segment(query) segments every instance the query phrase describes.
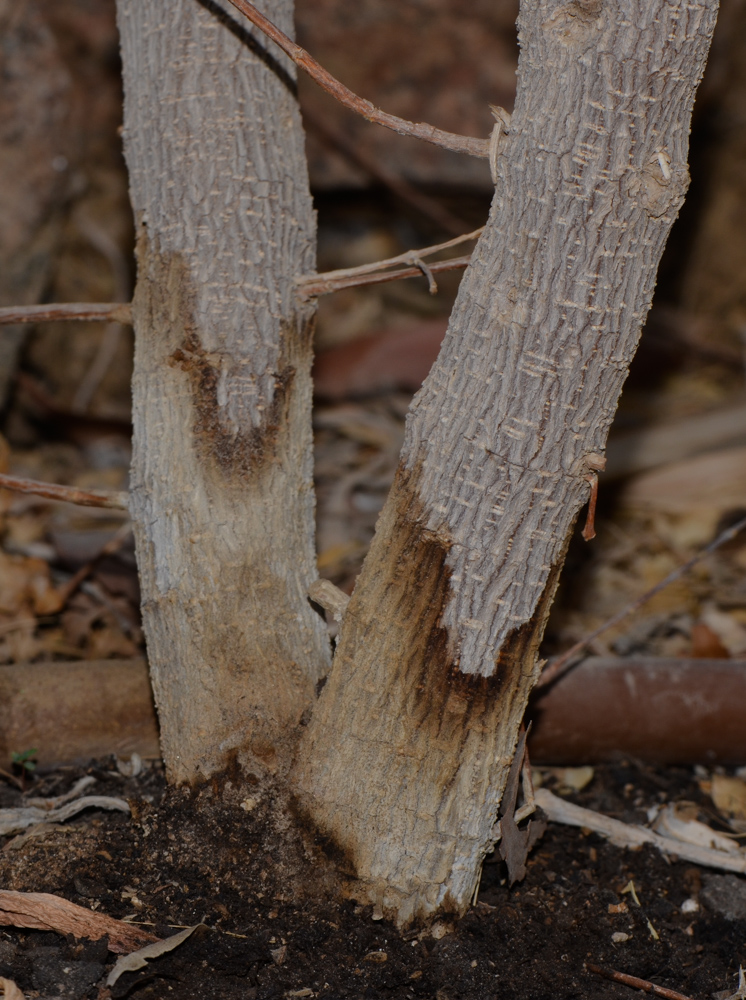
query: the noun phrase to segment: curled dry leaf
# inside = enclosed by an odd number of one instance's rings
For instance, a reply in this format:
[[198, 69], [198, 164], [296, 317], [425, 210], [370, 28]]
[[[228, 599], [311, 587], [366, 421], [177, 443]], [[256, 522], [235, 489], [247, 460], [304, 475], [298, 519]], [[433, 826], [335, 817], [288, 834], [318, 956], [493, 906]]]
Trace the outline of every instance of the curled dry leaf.
[[718, 832], [696, 819], [698, 808], [690, 803], [677, 803], [667, 805], [659, 814], [654, 824], [655, 831], [663, 836], [686, 843], [739, 856], [746, 857], [736, 843], [727, 836]]
[[581, 791], [593, 780], [595, 771], [592, 766], [585, 765], [576, 767], [555, 767], [542, 769], [543, 774], [554, 777], [557, 782], [557, 789], [560, 794]]
[[15, 834], [29, 827], [41, 822], [53, 823], [58, 822], [63, 822], [87, 808], [93, 808], [126, 812], [130, 812], [130, 806], [124, 799], [107, 796], [85, 796], [55, 809], [41, 808], [37, 806], [5, 809], [0, 810], [0, 837]]
[[85, 938], [95, 941], [108, 936], [110, 951], [120, 954], [128, 954], [146, 943], [159, 941], [155, 936], [133, 925], [81, 907], [53, 894], [43, 893], [27, 893], [0, 889], [0, 925], [22, 927], [73, 935], [76, 939]]
[[202, 924], [198, 924], [187, 928], [176, 934], [164, 939], [155, 941], [129, 954], [124, 955], [118, 959], [106, 980], [106, 986], [112, 986], [126, 972], [136, 971], [146, 966], [149, 959], [156, 958], [179, 947], [199, 927], [206, 926]]
[[47, 810], [53, 810], [77, 798], [87, 788], [96, 783], [95, 777], [88, 775], [79, 779], [68, 792], [58, 796], [48, 797], [34, 797], [26, 799], [26, 806], [36, 808]]
[[544, 811], [550, 821], [588, 829], [608, 838], [615, 845], [634, 849], [646, 843], [650, 843], [663, 853], [704, 866], [720, 870], [746, 874], [746, 852], [736, 849], [735, 853], [710, 848], [664, 836], [643, 827], [626, 823], [568, 802], [543, 787], [535, 791], [535, 803]]
[[738, 823], [737, 829], [744, 829], [744, 821], [746, 821], [746, 781], [737, 777], [730, 777], [713, 773], [709, 793], [716, 808], [723, 814]]

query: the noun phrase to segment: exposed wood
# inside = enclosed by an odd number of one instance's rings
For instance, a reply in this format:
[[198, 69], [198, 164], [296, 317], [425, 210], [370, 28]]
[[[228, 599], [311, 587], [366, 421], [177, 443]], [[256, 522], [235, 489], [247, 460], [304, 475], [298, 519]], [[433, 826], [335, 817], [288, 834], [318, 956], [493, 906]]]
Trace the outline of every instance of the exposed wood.
[[124, 510], [128, 510], [129, 494], [123, 491], [84, 490], [68, 486], [43, 482], [4, 474], [0, 474], [0, 489], [43, 497], [52, 500], [85, 506]]
[[[263, 35], [254, 36], [216, 1], [123, 0], [118, 5], [125, 83], [124, 141], [137, 227], [138, 282], [132, 306], [136, 340], [133, 391], [134, 439], [131, 504], [143, 594], [143, 616], [165, 760], [171, 780], [190, 781], [218, 770], [236, 752], [256, 769], [278, 767], [278, 753], [313, 700], [315, 686], [327, 668], [330, 647], [324, 622], [308, 601], [307, 588], [315, 577], [310, 406], [312, 305], [298, 305], [292, 279], [313, 270], [315, 230], [291, 65], [284, 57], [265, 53]], [[270, 0], [264, 8], [275, 21], [291, 31], [292, 5], [288, 0]]]
[[313, 582], [308, 591], [309, 597], [331, 615], [335, 621], [341, 622], [350, 600], [349, 596], [327, 580], [320, 579]]
[[413, 123], [382, 111], [371, 103], [355, 94], [328, 72], [308, 53], [248, 0], [229, 0], [230, 3], [271, 39], [302, 69], [320, 86], [342, 104], [371, 121], [403, 135], [412, 136], [450, 150], [484, 158], [488, 155], [489, 140], [458, 135], [441, 130], [426, 123]]
[[110, 320], [120, 323], [131, 323], [131, 307], [129, 303], [59, 303], [25, 306], [15, 306], [0, 308], [0, 325], [45, 322], [56, 320], [70, 320], [91, 321]]
[[360, 894], [403, 924], [449, 910], [463, 913], [473, 893], [482, 858], [493, 844], [492, 830], [530, 688], [538, 676], [536, 653], [573, 523], [590, 490], [586, 478], [604, 452], [608, 430], [652, 295], [659, 258], [687, 186], [688, 131], [694, 94], [704, 66], [717, 8], [715, 0], [625, 0], [621, 5], [595, 0], [524, 0], [519, 21], [521, 49], [515, 110], [498, 152], [496, 192], [488, 223], [464, 278], [440, 356], [411, 408], [399, 470], [341, 629], [333, 667], [301, 746], [295, 777], [301, 807], [358, 874]]

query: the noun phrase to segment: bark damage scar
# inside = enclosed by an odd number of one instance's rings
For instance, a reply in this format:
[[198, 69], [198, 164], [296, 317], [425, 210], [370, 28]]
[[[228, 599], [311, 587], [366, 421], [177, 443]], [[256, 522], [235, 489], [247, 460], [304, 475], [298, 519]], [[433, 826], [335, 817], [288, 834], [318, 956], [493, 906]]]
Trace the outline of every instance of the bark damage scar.
[[[399, 469], [391, 498], [396, 510], [394, 525], [384, 557], [387, 567], [397, 567], [376, 610], [396, 637], [393, 647], [398, 653], [400, 678], [404, 686], [407, 709], [417, 728], [428, 731], [428, 738], [449, 742], [465, 739], [471, 726], [484, 716], [516, 682], [528, 655], [534, 655], [538, 644], [536, 618], [515, 629], [495, 652], [495, 668], [491, 676], [464, 673], [460, 668], [458, 647], [443, 622], [445, 608], [450, 598], [450, 571], [446, 562], [452, 542], [445, 527], [434, 530], [425, 527], [425, 505], [419, 494], [417, 473]], [[378, 571], [383, 574], [387, 571], [383, 564]]]
[[274, 391], [271, 401], [263, 406], [261, 424], [238, 431], [229, 426], [218, 398], [218, 389], [221, 372], [210, 358], [194, 332], [186, 332], [182, 346], [171, 354], [168, 360], [169, 364], [184, 371], [190, 377], [195, 413], [193, 432], [205, 457], [214, 461], [225, 476], [245, 475], [275, 456], [279, 434], [287, 421], [288, 399], [294, 382], [295, 368], [286, 364], [278, 371], [271, 373], [274, 379]]
[[[150, 239], [142, 218], [138, 226], [137, 259], [141, 276], [135, 296], [135, 309], [159, 344], [167, 364], [184, 372], [189, 378], [194, 411], [193, 431], [202, 462], [217, 468], [225, 479], [241, 481], [247, 472], [254, 472], [276, 456], [282, 432], [287, 423], [296, 370], [286, 352], [299, 345], [301, 354], [310, 349], [311, 323], [297, 331], [294, 316], [282, 324], [279, 337], [280, 353], [273, 371], [255, 371], [247, 357], [243, 357], [238, 349], [242, 331], [226, 331], [227, 347], [222, 351], [208, 352], [202, 342], [197, 315], [198, 292], [189, 262], [182, 254], [162, 251]], [[237, 360], [232, 360], [229, 355], [231, 344], [236, 346]]]
[[602, 0], [572, 0], [570, 2], [560, 6], [544, 25], [545, 30], [555, 33], [560, 42], [569, 46], [581, 45], [589, 41], [595, 32], [600, 29], [603, 6]]
[[653, 218], [675, 215], [683, 203], [690, 180], [687, 166], [679, 164], [672, 165], [668, 154], [664, 151], [657, 151], [642, 169], [632, 169], [627, 173], [625, 186], [627, 197], [639, 201], [649, 216]]

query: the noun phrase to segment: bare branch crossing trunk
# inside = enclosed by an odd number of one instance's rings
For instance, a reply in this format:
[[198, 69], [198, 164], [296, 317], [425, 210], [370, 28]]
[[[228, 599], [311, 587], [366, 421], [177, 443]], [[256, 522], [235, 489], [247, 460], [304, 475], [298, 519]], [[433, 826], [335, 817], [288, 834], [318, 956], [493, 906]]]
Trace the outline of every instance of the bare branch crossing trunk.
[[488, 223], [462, 284], [440, 356], [412, 406], [397, 476], [344, 620], [332, 669], [301, 746], [294, 782], [303, 806], [317, 827], [345, 853], [369, 900], [404, 924], [445, 911], [462, 913], [473, 894], [482, 859], [494, 842], [492, 830], [528, 696], [539, 671], [536, 655], [574, 521], [589, 492], [587, 475], [601, 464], [607, 434], [651, 299], [659, 260], [688, 184], [687, 157], [691, 110], [716, 18], [718, 0], [569, 0], [523, 0], [519, 22], [521, 50], [515, 111], [498, 153], [496, 192]]
[[[311, 438], [311, 307], [297, 303], [292, 279], [315, 268], [315, 232], [292, 64], [249, 34], [216, 0], [118, 0], [126, 94], [124, 140], [137, 227], [138, 279], [133, 308], [136, 348], [133, 390], [134, 432], [132, 499], [149, 660], [160, 721], [163, 751], [171, 780], [188, 782], [224, 766], [232, 749], [271, 769], [313, 700], [315, 686], [329, 664], [327, 630], [305, 597], [315, 575]], [[292, 31], [292, 0], [268, 0], [264, 10], [287, 31]]]

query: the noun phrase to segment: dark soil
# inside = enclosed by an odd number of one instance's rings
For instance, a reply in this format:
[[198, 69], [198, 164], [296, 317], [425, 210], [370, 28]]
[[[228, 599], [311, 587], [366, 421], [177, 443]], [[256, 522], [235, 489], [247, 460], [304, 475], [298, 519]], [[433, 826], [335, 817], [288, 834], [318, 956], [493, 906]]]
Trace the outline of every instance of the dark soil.
[[[305, 841], [291, 825], [276, 822], [271, 800], [238, 796], [230, 781], [193, 792], [166, 789], [161, 769], [152, 766], [136, 779], [124, 779], [109, 761], [87, 769], [99, 779], [92, 792], [128, 797], [134, 814], [94, 813], [35, 837], [9, 838], [0, 854], [0, 884], [7, 889], [56, 893], [80, 905], [149, 925], [160, 936], [172, 935], [180, 925], [204, 924], [183, 945], [137, 972], [124, 974], [112, 989], [112, 997], [242, 1000], [294, 997], [455, 1000], [550, 1000], [633, 997], [631, 988], [604, 980], [586, 970], [585, 963], [625, 972], [698, 998], [735, 988], [739, 964], [746, 961], [746, 920], [731, 920], [691, 903], [713, 874], [687, 863], [669, 862], [651, 848], [634, 852], [617, 849], [597, 836], [551, 824], [530, 859], [526, 881], [509, 889], [502, 862], [485, 863], [478, 904], [447, 934], [403, 935], [351, 899], [333, 900], [333, 881], [318, 847]], [[0, 929], [0, 971], [33, 997], [78, 998], [108, 996], [102, 984], [114, 960], [102, 942], [74, 942], [50, 932]], [[691, 799], [708, 808], [691, 771], [655, 770], [624, 762], [597, 768], [593, 782], [575, 800], [628, 821], [644, 821], [644, 809], [663, 800]], [[70, 769], [37, 779], [34, 793], [60, 794], [82, 771]], [[0, 806], [15, 804], [21, 796], [4, 786]], [[640, 907], [624, 890], [633, 881]]]

